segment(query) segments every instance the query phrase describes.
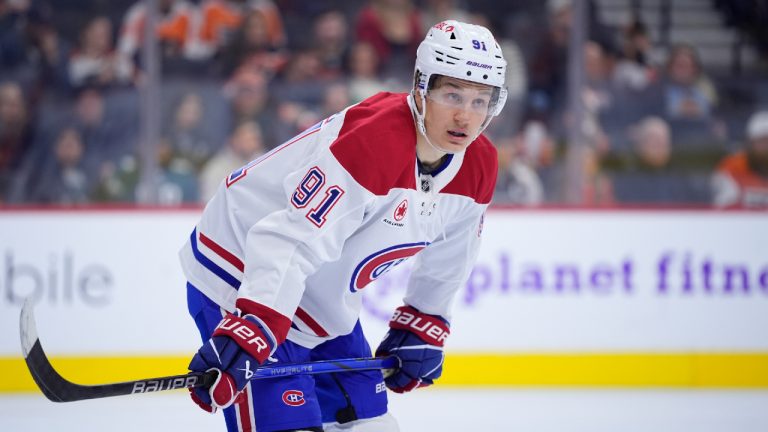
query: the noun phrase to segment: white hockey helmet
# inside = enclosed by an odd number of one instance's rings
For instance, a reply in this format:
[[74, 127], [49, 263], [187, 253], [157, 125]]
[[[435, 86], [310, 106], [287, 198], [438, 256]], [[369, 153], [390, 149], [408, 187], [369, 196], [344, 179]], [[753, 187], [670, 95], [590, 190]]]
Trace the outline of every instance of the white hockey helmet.
[[488, 113], [493, 117], [499, 114], [506, 100], [505, 76], [507, 63], [504, 59], [501, 48], [489, 30], [482, 26], [447, 20], [434, 25], [418, 47], [415, 68], [416, 85], [421, 92], [426, 92], [430, 83], [430, 78], [436, 75], [440, 75], [491, 86], [499, 90], [492, 103], [492, 110]]
[[[505, 87], [505, 80], [507, 63], [504, 59], [501, 48], [487, 28], [477, 25], [464, 23], [453, 20], [447, 20], [434, 25], [428, 32], [425, 38], [418, 47], [414, 73], [415, 89], [408, 98], [408, 102], [415, 117], [418, 129], [432, 147], [447, 154], [447, 151], [435, 147], [428, 139], [424, 122], [426, 111], [426, 96], [433, 77], [445, 76], [491, 86], [494, 90], [487, 117], [476, 134], [479, 135], [488, 125], [493, 117], [499, 115], [507, 99], [507, 91]], [[415, 97], [421, 98], [421, 112], [416, 108]]]

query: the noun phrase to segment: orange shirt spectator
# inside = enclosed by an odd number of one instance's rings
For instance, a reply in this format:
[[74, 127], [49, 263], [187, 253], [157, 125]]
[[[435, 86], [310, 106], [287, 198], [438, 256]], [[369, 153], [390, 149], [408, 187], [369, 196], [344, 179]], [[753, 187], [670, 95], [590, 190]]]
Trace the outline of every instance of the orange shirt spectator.
[[[158, 16], [156, 26], [156, 34], [163, 47], [163, 56], [180, 56], [184, 54], [184, 50], [190, 40], [191, 32], [191, 25], [194, 11], [191, 5], [183, 0], [159, 0], [158, 5]], [[121, 54], [131, 58], [135, 55], [140, 48], [143, 40], [145, 24], [147, 19], [147, 10], [144, 2], [137, 2], [128, 10], [124, 19], [117, 48]]]
[[712, 182], [714, 200], [714, 204], [719, 207], [768, 208], [768, 110], [753, 114], [748, 124], [747, 131], [748, 144], [746, 149], [725, 158], [718, 166]]
[[201, 8], [202, 23], [199, 36], [201, 41], [206, 44], [217, 45], [221, 45], [225, 39], [225, 34], [233, 32], [240, 26], [243, 16], [242, 8], [232, 2], [225, 0], [207, 0], [202, 3]]
[[215, 50], [226, 44], [234, 33], [238, 29], [249, 12], [255, 10], [261, 13], [264, 19], [264, 29], [269, 44], [274, 47], [282, 46], [285, 42], [285, 35], [281, 15], [275, 4], [268, 0], [243, 1], [221, 0], [204, 0], [201, 6], [201, 22], [199, 36], [199, 41]]

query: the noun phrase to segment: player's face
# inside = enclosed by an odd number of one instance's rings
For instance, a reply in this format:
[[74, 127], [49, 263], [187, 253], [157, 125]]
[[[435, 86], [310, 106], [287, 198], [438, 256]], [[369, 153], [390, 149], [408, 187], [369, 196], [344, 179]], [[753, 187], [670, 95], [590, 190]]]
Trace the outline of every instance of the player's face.
[[481, 126], [488, 116], [491, 105], [493, 92], [492, 87], [447, 77], [440, 77], [435, 87], [427, 92], [427, 107], [425, 119], [425, 123], [427, 134], [431, 142], [440, 149], [451, 152], [459, 152], [465, 150], [477, 134]]

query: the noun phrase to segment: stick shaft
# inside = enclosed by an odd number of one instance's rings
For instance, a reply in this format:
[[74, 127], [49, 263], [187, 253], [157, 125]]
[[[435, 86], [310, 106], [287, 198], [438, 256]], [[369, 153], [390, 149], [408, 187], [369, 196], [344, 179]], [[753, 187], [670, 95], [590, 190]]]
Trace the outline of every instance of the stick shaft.
[[[208, 387], [216, 380], [216, 371], [203, 373], [195, 372], [182, 375], [176, 375], [97, 385], [83, 385], [74, 383], [61, 376], [53, 367], [46, 355], [38, 338], [34, 318], [32, 302], [28, 299], [22, 308], [20, 323], [21, 343], [25, 361], [34, 380], [45, 396], [55, 402], [66, 402], [115, 396], [171, 390], [185, 388]], [[399, 368], [399, 360], [395, 357], [383, 358], [357, 358], [263, 366], [255, 369], [253, 379], [266, 379], [297, 375], [306, 375], [326, 373]]]

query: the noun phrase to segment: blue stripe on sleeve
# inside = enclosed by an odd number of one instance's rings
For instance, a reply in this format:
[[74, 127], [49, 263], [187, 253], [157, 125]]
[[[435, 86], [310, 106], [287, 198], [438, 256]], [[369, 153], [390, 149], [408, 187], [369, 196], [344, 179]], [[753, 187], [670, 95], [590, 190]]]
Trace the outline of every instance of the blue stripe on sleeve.
[[201, 253], [198, 249], [196, 235], [196, 228], [191, 235], [191, 242], [193, 253], [198, 262], [199, 262], [207, 269], [226, 282], [235, 289], [239, 289], [241, 281], [236, 278]]

